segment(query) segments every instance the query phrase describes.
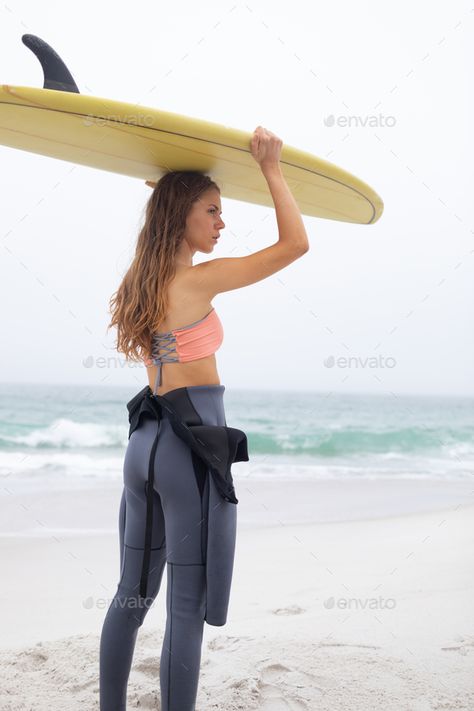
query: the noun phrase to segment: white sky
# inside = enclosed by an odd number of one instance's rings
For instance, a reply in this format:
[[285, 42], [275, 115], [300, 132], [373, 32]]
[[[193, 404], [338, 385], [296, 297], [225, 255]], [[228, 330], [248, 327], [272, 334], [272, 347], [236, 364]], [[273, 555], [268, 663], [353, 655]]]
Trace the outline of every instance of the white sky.
[[[282, 272], [250, 287], [218, 295], [213, 302], [224, 325], [225, 337], [217, 356], [220, 379], [227, 387], [387, 393], [474, 394], [473, 280], [474, 256], [472, 93], [468, 72], [473, 65], [474, 13], [469, 2], [335, 2], [317, 6], [302, 0], [276, 5], [272, 2], [100, 3], [84, 0], [79, 3], [10, 1], [0, 7], [0, 81], [14, 85], [43, 87], [43, 75], [39, 62], [20, 40], [23, 33], [34, 33], [50, 44], [65, 61], [83, 94], [112, 98], [201, 118], [252, 132], [259, 123], [278, 134], [285, 143], [323, 157], [362, 178], [382, 196], [386, 210], [377, 224], [365, 227], [304, 216], [311, 251]], [[114, 351], [115, 330], [107, 332], [109, 299], [131, 261], [149, 189], [139, 180], [0, 146], [1, 214], [0, 290], [2, 311], [1, 381], [7, 382], [134, 385], [140, 388], [147, 384], [145, 367], [128, 363]], [[278, 235], [274, 210], [221, 198], [226, 226], [213, 257], [244, 255], [275, 242]], [[363, 127], [359, 121], [381, 114], [385, 125]], [[351, 127], [324, 125], [326, 116], [334, 115], [340, 125], [353, 115]], [[323, 363], [332, 355], [337, 363], [331, 368]], [[197, 253], [195, 263], [209, 257]]]

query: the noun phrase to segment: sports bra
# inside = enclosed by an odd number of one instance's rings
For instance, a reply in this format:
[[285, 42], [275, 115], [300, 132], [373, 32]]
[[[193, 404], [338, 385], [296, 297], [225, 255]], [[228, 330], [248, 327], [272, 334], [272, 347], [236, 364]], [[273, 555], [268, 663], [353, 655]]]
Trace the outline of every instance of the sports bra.
[[[166, 332], [155, 332], [152, 336], [151, 358], [144, 359], [147, 368], [152, 364], [159, 366], [155, 382], [153, 394], [156, 394], [156, 390], [162, 381], [162, 362], [187, 362], [203, 358], [215, 353], [223, 342], [223, 329], [222, 324], [214, 308], [204, 317], [188, 325]], [[164, 349], [166, 352], [160, 355], [159, 351]]]

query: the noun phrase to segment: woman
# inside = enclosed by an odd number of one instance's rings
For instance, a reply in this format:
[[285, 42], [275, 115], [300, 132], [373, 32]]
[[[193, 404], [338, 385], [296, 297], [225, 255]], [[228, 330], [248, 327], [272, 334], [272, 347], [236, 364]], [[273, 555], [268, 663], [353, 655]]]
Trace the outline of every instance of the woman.
[[112, 324], [118, 328], [117, 349], [131, 359], [145, 358], [149, 384], [127, 404], [131, 426], [124, 464], [124, 486], [119, 515], [121, 573], [117, 591], [104, 620], [100, 648], [100, 711], [121, 711], [126, 708], [126, 692], [137, 633], [160, 587], [165, 564], [167, 568], [167, 617], [160, 664], [161, 711], [194, 711], [198, 686], [204, 621], [217, 626], [226, 622], [234, 556], [237, 504], [229, 464], [248, 459], [245, 432], [226, 426], [223, 398], [225, 386], [220, 384], [214, 355], [223, 340], [222, 325], [210, 302], [219, 293], [248, 286], [277, 272], [303, 255], [310, 248], [300, 212], [283, 176], [279, 164], [282, 141], [271, 132], [258, 125], [251, 140], [251, 154], [261, 167], [275, 205], [279, 234], [277, 243], [244, 257], [213, 259], [193, 266], [195, 252], [212, 253], [223, 224], [219, 187], [207, 176], [198, 172], [169, 172], [159, 180], [147, 204], [146, 219], [138, 239], [135, 258], [111, 302]]

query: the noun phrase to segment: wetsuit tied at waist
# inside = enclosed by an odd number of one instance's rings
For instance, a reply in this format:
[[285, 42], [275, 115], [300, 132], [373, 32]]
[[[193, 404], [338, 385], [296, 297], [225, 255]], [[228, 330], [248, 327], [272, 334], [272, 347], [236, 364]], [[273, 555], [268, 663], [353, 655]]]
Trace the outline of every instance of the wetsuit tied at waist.
[[[168, 418], [175, 434], [182, 439], [207, 467], [220, 497], [227, 503], [237, 504], [231, 471], [232, 462], [249, 460], [247, 436], [242, 430], [226, 426], [203, 425], [200, 417], [190, 400], [185, 387], [171, 391], [167, 398], [153, 393], [150, 387], [146, 386], [127, 403], [130, 425], [128, 439], [139, 425], [141, 417], [146, 413], [156, 419], [158, 424], [157, 432], [152, 445], [149, 459], [146, 495], [147, 506], [143, 560], [140, 584], [140, 596], [146, 599], [151, 552], [153, 517], [153, 500], [155, 456], [161, 430], [160, 423], [163, 418]], [[212, 516], [217, 516], [212, 506], [208, 512], [208, 536], [206, 562], [206, 572], [209, 595], [207, 599], [214, 599], [213, 591], [216, 584], [221, 586], [216, 597], [224, 600], [224, 610], [230, 594], [230, 579], [222, 581], [214, 580], [209, 571], [218, 569], [218, 561], [208, 560], [209, 555], [216, 555], [215, 551], [220, 549], [217, 541], [210, 540], [210, 537], [219, 535], [217, 526], [210, 525]], [[210, 624], [225, 624], [224, 613], [207, 608], [206, 621]], [[174, 400], [175, 407], [170, 403]]]

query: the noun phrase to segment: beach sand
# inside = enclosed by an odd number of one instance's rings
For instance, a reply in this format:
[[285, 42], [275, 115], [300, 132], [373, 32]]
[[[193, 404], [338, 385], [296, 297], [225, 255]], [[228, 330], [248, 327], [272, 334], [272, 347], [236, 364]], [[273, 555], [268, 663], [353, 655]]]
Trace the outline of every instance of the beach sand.
[[[222, 628], [204, 624], [201, 670], [196, 710], [329, 711], [437, 711], [474, 709], [474, 626], [473, 601], [474, 485], [464, 482], [399, 480], [349, 481], [256, 481], [234, 477], [238, 499], [238, 537], [228, 621]], [[0, 710], [5, 711], [98, 709], [98, 650], [102, 621], [116, 589], [119, 572], [117, 520], [121, 483], [111, 482], [95, 488], [28, 493], [9, 482], [0, 499], [0, 541], [2, 565], [1, 676]], [[139, 631], [128, 689], [128, 708], [159, 709], [159, 665], [165, 621], [166, 572], [160, 592]]]

